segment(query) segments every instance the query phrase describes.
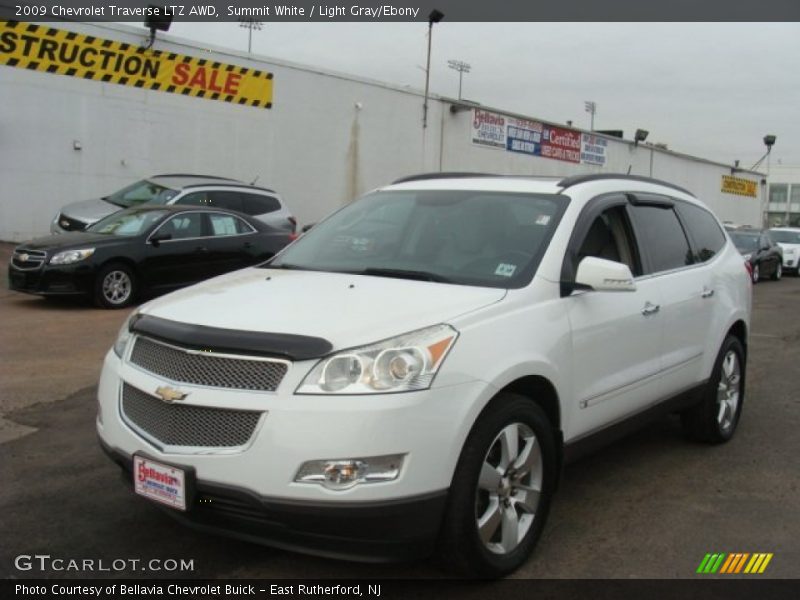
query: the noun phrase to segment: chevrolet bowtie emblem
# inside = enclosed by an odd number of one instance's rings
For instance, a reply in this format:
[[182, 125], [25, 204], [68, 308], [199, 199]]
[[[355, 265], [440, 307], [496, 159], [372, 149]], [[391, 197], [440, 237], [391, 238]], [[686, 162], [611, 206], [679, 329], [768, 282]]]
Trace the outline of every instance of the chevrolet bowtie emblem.
[[27, 262], [30, 257], [27, 253], [21, 253], [23, 254], [19, 254], [18, 257], [21, 262]]
[[61, 222], [60, 220], [60, 225], [64, 228], [68, 228], [70, 224], [69, 221], [63, 220]]
[[176, 389], [169, 386], [159, 386], [155, 391], [156, 395], [158, 395], [163, 401], [167, 403], [171, 403], [175, 401], [180, 401], [184, 399], [188, 394]]

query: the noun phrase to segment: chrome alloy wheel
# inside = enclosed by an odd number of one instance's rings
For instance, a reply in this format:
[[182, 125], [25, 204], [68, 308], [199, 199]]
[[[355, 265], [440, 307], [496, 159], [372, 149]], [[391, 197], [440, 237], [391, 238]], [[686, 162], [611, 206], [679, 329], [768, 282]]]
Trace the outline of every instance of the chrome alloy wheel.
[[720, 376], [717, 391], [717, 421], [721, 431], [726, 432], [733, 426], [739, 404], [741, 391], [741, 368], [737, 353], [729, 349], [722, 362]]
[[123, 304], [129, 299], [132, 289], [132, 282], [128, 274], [120, 270], [111, 270], [104, 278], [102, 284], [102, 292], [103, 296], [107, 302], [113, 305]]
[[516, 422], [503, 427], [490, 446], [482, 465], [477, 488], [475, 510], [478, 533], [485, 547], [491, 552], [497, 554], [507, 554], [516, 549], [530, 529], [534, 521], [542, 487], [543, 463], [540, 448], [532, 429], [523, 423]]

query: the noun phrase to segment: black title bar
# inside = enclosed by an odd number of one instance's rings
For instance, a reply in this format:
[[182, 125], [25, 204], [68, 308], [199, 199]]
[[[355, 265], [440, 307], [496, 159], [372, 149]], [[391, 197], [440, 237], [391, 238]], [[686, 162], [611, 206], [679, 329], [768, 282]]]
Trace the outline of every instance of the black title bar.
[[237, 21], [248, 17], [265, 22], [428, 22], [433, 9], [444, 13], [444, 22], [518, 22], [522, 21], [601, 22], [755, 22], [800, 21], [800, 0], [661, 0], [657, 2], [645, 0], [533, 0], [522, 2], [509, 0], [490, 2], [483, 0], [358, 0], [317, 2], [301, 0], [282, 2], [271, 2], [267, 0], [208, 0], [201, 2], [138, 0], [0, 0], [0, 19], [27, 21], [50, 21], [64, 19], [78, 21], [125, 21], [143, 23], [146, 18], [170, 17], [177, 21], [214, 22]]

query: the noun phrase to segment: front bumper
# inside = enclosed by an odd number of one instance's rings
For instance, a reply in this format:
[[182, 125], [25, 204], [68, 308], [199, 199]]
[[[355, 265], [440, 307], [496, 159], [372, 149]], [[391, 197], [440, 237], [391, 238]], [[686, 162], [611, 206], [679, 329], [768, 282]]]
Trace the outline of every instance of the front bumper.
[[783, 262], [783, 266], [784, 270], [796, 270], [800, 265], [800, 257], [791, 256], [789, 257], [784, 257]]
[[[263, 497], [244, 489], [197, 480], [193, 482], [189, 509], [185, 512], [162, 508], [169, 516], [194, 529], [273, 547], [335, 558], [353, 559], [368, 562], [400, 561], [429, 556], [434, 549], [447, 498], [446, 491], [393, 501], [365, 503], [293, 502]], [[100, 444], [105, 453], [120, 466], [127, 485], [132, 488], [132, 459], [116, 449], [107, 446], [101, 439]]]
[[[491, 393], [484, 382], [475, 381], [422, 391], [374, 396], [296, 396], [293, 392], [316, 361], [294, 362], [276, 392], [252, 392], [176, 384], [121, 360], [110, 350], [106, 357], [98, 391], [101, 416], [97, 423], [98, 436], [111, 458], [125, 470], [130, 485], [132, 455], [137, 454], [190, 471], [197, 489], [186, 513], [169, 509], [169, 514], [191, 526], [273, 546], [324, 555], [369, 560], [398, 560], [429, 554], [435, 544], [453, 474], [461, 449], [485, 394]], [[167, 382], [190, 394], [182, 405], [264, 411], [248, 444], [233, 449], [159, 447], [129, 425], [122, 413], [121, 392], [123, 383], [149, 393]], [[319, 485], [294, 482], [298, 470], [305, 461], [403, 454], [405, 459], [397, 480], [357, 485], [344, 491], [334, 491]]]
[[94, 281], [94, 269], [88, 265], [74, 265], [54, 266], [46, 265], [36, 270], [25, 270], [17, 269], [13, 264], [9, 264], [8, 273], [8, 286], [10, 290], [39, 295], [90, 295], [93, 289]]

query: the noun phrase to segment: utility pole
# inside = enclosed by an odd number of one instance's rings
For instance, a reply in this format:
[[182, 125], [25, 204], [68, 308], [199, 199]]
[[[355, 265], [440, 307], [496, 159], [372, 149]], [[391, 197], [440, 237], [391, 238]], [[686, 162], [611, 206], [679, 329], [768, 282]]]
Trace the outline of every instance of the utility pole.
[[433, 24], [440, 22], [444, 15], [441, 11], [434, 9], [429, 13], [428, 24], [429, 22], [427, 52], [426, 75], [423, 110], [423, 129], [427, 129], [428, 102], [429, 92], [430, 67]]

